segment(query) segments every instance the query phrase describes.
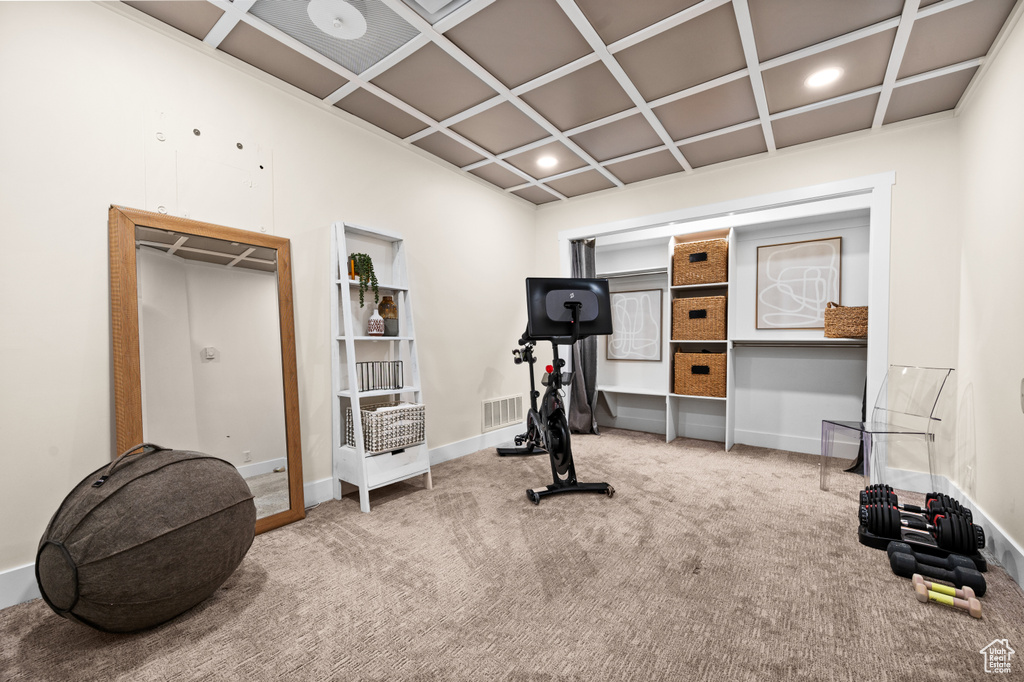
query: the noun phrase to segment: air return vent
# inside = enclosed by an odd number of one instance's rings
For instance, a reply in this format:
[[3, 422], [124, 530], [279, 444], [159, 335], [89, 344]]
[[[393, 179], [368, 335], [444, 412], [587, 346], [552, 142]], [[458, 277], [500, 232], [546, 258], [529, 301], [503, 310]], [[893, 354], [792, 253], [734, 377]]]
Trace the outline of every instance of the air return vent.
[[433, 24], [442, 18], [468, 2], [468, 0], [404, 0], [404, 2], [429, 22]]
[[510, 425], [521, 423], [524, 419], [523, 406], [523, 399], [521, 395], [517, 395], [485, 400], [482, 404], [482, 431], [487, 432]]

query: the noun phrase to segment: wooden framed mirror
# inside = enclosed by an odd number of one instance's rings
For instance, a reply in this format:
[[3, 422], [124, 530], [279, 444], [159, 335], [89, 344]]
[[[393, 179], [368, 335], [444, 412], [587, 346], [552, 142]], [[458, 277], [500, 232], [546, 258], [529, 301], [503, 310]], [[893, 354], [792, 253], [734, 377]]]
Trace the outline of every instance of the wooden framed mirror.
[[289, 239], [112, 205], [109, 212], [112, 335], [117, 453], [146, 441], [175, 449], [199, 451], [229, 461], [237, 467], [253, 491], [257, 508], [256, 534], [305, 518], [304, 504]]

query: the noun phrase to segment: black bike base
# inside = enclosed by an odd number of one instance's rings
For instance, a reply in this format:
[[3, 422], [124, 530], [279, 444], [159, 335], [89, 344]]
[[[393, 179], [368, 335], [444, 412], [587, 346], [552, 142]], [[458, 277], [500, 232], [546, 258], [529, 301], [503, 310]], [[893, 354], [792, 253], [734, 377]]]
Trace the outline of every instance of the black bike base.
[[561, 485], [550, 485], [538, 488], [528, 489], [527, 494], [528, 498], [536, 504], [539, 504], [541, 498], [547, 496], [561, 493], [582, 492], [586, 492], [606, 494], [611, 498], [614, 494], [614, 488], [607, 483], [603, 482], [599, 483], [576, 483]]
[[526, 445], [528, 446], [497, 448], [497, 454], [500, 456], [519, 456], [526, 455], [547, 454], [546, 450], [540, 447]]

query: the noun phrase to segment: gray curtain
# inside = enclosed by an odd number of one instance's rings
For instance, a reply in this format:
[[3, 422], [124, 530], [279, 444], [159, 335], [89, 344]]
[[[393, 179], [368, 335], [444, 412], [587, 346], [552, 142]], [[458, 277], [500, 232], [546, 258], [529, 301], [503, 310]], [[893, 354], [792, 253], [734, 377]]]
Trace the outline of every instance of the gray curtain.
[[[568, 420], [571, 431], [577, 433], [599, 433], [594, 410], [597, 398], [597, 338], [592, 336], [578, 342], [573, 348], [573, 364], [574, 374]], [[596, 275], [595, 256], [595, 240], [581, 240], [571, 242], [572, 278], [592, 278]]]

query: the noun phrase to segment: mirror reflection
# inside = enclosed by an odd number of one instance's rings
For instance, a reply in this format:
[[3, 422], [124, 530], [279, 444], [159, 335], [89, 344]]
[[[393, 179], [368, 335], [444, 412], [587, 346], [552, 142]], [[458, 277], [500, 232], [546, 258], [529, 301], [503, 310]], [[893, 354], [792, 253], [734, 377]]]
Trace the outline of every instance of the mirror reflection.
[[143, 435], [146, 441], [180, 449], [197, 450], [235, 464], [253, 492], [259, 519], [290, 509], [278, 289], [277, 252], [271, 248], [138, 225], [135, 229]]

